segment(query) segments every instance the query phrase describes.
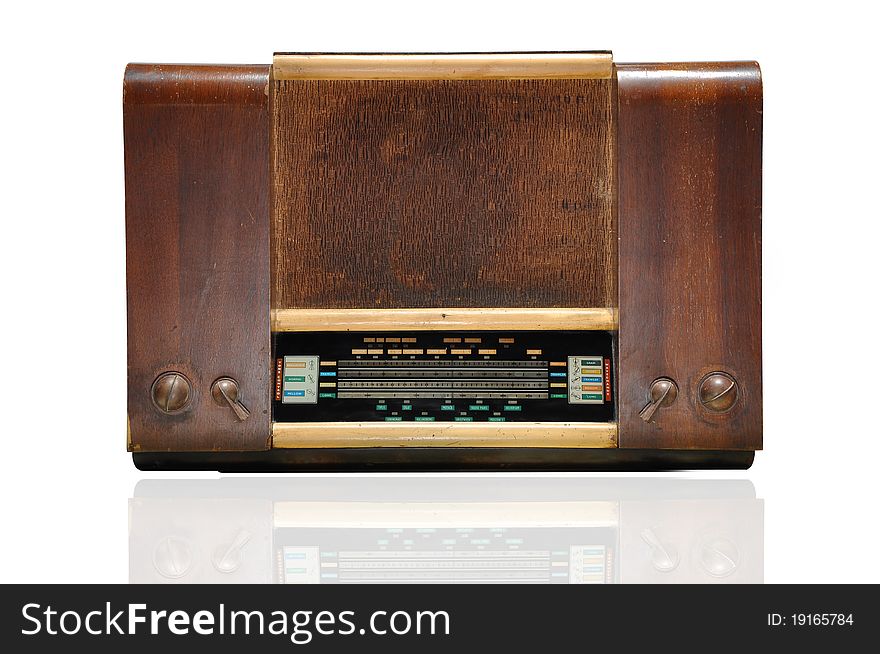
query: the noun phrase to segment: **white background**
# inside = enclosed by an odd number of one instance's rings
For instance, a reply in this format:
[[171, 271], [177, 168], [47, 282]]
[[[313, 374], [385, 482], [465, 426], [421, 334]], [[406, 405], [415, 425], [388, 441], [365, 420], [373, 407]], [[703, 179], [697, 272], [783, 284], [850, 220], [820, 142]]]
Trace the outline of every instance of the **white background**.
[[[2, 17], [0, 255], [2, 287], [0, 397], [1, 582], [125, 582], [128, 578], [127, 502], [138, 479], [158, 477], [137, 472], [125, 450], [126, 382], [123, 160], [121, 82], [126, 62], [270, 63], [272, 51], [479, 51], [613, 49], [617, 62], [757, 59], [764, 77], [764, 297], [765, 448], [750, 471], [730, 473], [679, 473], [681, 477], [750, 479], [765, 502], [765, 579], [769, 582], [879, 582], [877, 465], [880, 460], [880, 379], [877, 346], [878, 135], [876, 17], [868, 14], [870, 3], [676, 2], [406, 2], [176, 2], [131, 3], [8, 3]], [[181, 474], [168, 477], [217, 477], [213, 474]]]

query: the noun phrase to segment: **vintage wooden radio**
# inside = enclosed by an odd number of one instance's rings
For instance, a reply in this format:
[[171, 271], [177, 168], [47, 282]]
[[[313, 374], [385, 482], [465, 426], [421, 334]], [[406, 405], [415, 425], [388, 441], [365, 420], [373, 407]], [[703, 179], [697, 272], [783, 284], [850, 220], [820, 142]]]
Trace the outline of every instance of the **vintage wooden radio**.
[[762, 87], [757, 63], [615, 64], [609, 52], [476, 54], [276, 54], [271, 66], [130, 65], [125, 72], [124, 98], [128, 311], [128, 446], [139, 468], [288, 469], [473, 469], [749, 467], [762, 443], [761, 315], [761, 181]]

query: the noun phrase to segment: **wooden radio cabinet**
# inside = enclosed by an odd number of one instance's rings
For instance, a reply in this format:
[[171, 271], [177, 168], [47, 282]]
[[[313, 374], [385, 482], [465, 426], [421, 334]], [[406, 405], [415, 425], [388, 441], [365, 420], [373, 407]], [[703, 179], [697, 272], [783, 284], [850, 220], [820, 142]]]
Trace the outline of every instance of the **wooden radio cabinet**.
[[748, 467], [762, 444], [761, 314], [761, 180], [762, 90], [759, 66], [753, 63], [618, 64], [605, 52], [478, 54], [276, 54], [271, 66], [129, 64], [124, 77], [124, 105], [128, 311], [128, 446], [139, 468], [282, 469], [538, 469]]

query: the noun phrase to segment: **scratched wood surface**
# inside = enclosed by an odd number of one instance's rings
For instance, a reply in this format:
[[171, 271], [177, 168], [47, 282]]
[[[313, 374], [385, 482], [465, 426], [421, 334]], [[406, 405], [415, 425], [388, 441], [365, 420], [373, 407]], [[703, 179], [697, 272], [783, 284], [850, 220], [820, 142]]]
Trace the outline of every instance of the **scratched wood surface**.
[[[271, 380], [269, 318], [269, 254], [267, 66], [198, 66], [129, 65], [124, 78], [124, 111], [128, 309], [128, 408], [130, 423], [130, 449], [137, 452], [266, 449], [270, 433], [269, 392]], [[173, 415], [162, 414], [153, 404], [149, 393], [154, 379], [164, 371], [182, 372], [193, 383], [193, 399], [187, 411]], [[252, 413], [245, 422], [236, 421], [230, 409], [215, 405], [210, 395], [211, 383], [220, 376], [231, 376], [240, 382], [243, 402]]]
[[613, 80], [456, 80], [380, 81], [274, 80], [271, 87], [272, 271], [272, 308], [521, 307], [616, 307], [616, 249], [613, 215]]
[[[619, 117], [619, 155], [620, 311], [618, 391], [619, 399], [620, 448], [760, 449], [762, 445], [761, 304], [761, 192], [762, 92], [760, 70], [755, 62], [734, 63], [650, 64], [618, 65]], [[739, 382], [740, 399], [728, 414], [711, 414], [698, 403], [698, 387], [705, 374], [715, 371], [728, 372]], [[672, 406], [660, 409], [652, 423], [643, 422], [637, 415], [646, 403], [649, 384], [660, 375], [673, 378], [679, 386], [679, 397]]]

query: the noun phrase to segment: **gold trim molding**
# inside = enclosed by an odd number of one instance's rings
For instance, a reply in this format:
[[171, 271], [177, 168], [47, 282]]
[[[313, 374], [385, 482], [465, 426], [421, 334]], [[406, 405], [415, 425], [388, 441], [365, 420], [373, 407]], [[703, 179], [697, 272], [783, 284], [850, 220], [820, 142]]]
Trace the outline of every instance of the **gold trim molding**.
[[608, 52], [564, 52], [536, 53], [413, 54], [317, 54], [275, 53], [273, 60], [272, 75], [275, 80], [423, 80], [442, 79], [465, 80], [516, 79], [610, 79], [612, 75], [612, 54]]
[[278, 332], [332, 331], [420, 331], [443, 330], [507, 331], [524, 330], [590, 330], [613, 331], [618, 329], [618, 310], [614, 308], [463, 308], [443, 309], [409, 308], [405, 309], [276, 309], [271, 311], [271, 331]]
[[273, 448], [366, 448], [389, 447], [473, 447], [496, 448], [617, 448], [617, 423], [571, 422], [567, 423], [531, 422], [492, 423], [484, 422], [408, 422], [403, 423], [368, 422], [272, 423]]

